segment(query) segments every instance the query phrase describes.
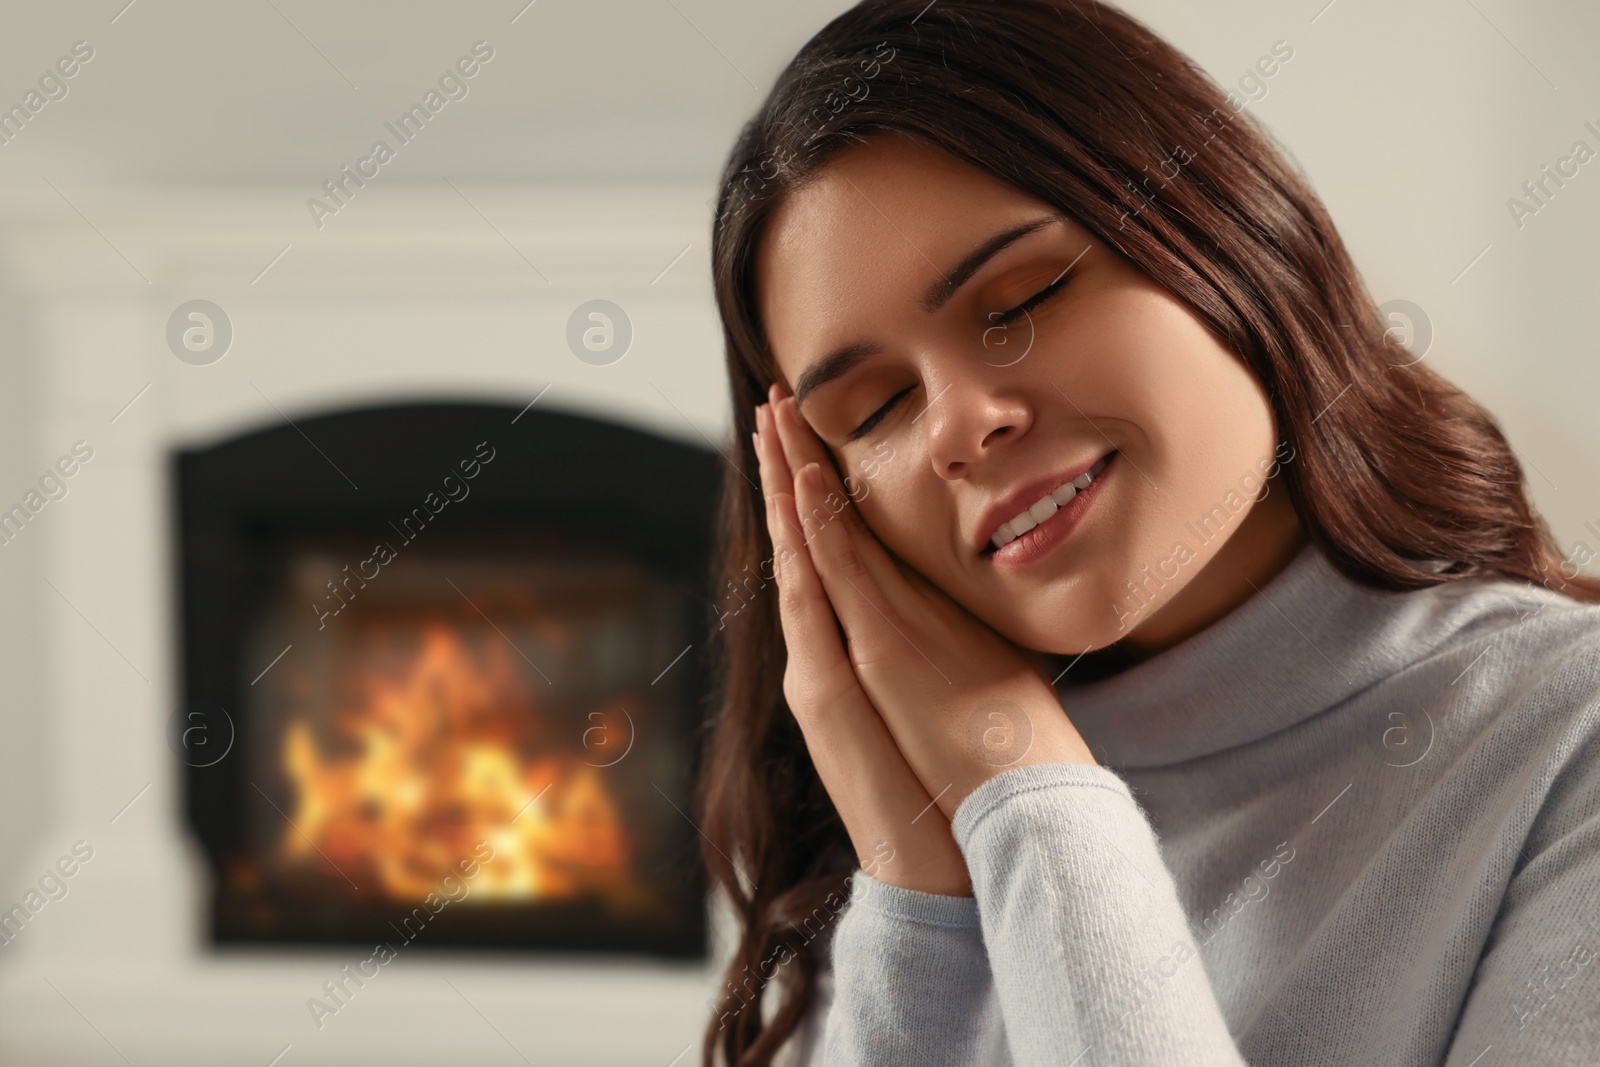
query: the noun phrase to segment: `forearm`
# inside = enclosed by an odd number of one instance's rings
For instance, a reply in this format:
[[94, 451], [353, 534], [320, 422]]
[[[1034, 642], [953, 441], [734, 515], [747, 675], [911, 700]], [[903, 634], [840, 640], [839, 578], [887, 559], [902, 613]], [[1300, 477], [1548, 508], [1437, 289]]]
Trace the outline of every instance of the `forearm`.
[[957, 811], [951, 826], [967, 860], [1010, 1051], [1018, 1064], [1239, 1065], [1244, 1063], [1223, 1019], [1170, 876], [1160, 858], [1155, 835], [1121, 780], [1103, 767], [1084, 764], [1042, 764], [1003, 772], [974, 791]]
[[974, 899], [913, 891], [880, 882], [860, 870], [853, 878], [851, 903], [839, 921], [832, 947], [834, 994], [824, 1024], [822, 1062], [832, 1067], [851, 1065], [1002, 1065], [1010, 1063]]

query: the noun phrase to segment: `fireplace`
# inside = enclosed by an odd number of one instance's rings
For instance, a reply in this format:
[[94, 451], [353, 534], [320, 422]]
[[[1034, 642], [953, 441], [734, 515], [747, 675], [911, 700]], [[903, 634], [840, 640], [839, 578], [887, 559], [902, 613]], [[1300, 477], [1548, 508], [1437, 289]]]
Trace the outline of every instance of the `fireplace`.
[[491, 404], [415, 404], [336, 412], [255, 432], [175, 456], [183, 701], [173, 716], [170, 745], [183, 770], [187, 819], [210, 866], [209, 934], [217, 945], [342, 943], [626, 953], [692, 959], [706, 956], [706, 900], [688, 802], [705, 679], [709, 537], [720, 473], [717, 455], [589, 417]]

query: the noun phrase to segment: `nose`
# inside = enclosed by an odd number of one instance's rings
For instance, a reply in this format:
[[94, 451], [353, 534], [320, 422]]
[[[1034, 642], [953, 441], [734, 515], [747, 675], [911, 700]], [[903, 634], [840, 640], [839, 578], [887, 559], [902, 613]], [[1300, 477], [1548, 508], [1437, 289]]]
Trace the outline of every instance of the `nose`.
[[957, 372], [926, 376], [924, 380], [934, 387], [929, 394], [932, 399], [921, 417], [926, 424], [929, 460], [941, 478], [953, 480], [967, 476], [971, 465], [991, 456], [996, 448], [1028, 432], [1035, 416], [1031, 405], [1012, 387], [997, 379], [994, 369], [980, 365]]

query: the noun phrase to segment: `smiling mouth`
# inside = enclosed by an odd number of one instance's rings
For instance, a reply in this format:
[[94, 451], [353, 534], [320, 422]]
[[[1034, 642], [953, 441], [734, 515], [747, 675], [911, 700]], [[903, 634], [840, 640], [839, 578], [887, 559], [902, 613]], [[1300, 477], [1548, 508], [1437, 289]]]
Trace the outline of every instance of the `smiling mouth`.
[[[1080, 475], [1058, 487], [1006, 522], [1002, 523], [979, 555], [990, 556], [1016, 541], [1026, 537], [1042, 524], [1050, 523], [1052, 531], [1061, 524], [1050, 521], [1057, 518], [1057, 513], [1069, 507], [1077, 497], [1094, 485], [1105, 468], [1118, 453], [1113, 450]], [[1081, 508], [1072, 509], [1074, 523]], [[1030, 541], [1039, 541], [1041, 536], [1035, 535]]]

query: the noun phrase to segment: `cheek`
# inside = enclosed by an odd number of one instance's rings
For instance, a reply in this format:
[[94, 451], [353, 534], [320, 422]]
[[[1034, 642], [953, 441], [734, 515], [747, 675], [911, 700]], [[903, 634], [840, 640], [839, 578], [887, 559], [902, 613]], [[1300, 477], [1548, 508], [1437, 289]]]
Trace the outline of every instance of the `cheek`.
[[1191, 319], [1169, 332], [1166, 349], [1173, 357], [1143, 381], [1147, 399], [1142, 424], [1149, 448], [1139, 464], [1148, 477], [1124, 478], [1128, 510], [1124, 528], [1129, 550], [1118, 563], [1124, 573], [1110, 574], [1118, 588], [1125, 588], [1123, 579], [1141, 580], [1145, 567], [1166, 581], [1158, 595], [1162, 603], [1180, 591], [1240, 528], [1262, 484], [1258, 473], [1275, 448], [1273, 418], [1268, 400], [1246, 366]]
[[940, 486], [919, 482], [913, 473], [917, 465], [905, 446], [897, 444], [897, 454], [892, 464], [885, 464], [871, 479], [862, 479], [863, 492], [857, 494], [857, 507], [870, 529], [889, 551], [941, 586], [951, 571], [950, 546], [955, 522], [947, 492]]
[[878, 472], [875, 477], [868, 478], [856, 475], [855, 505], [869, 527], [881, 542], [897, 555], [909, 559], [917, 547], [910, 534], [914, 512], [914, 489], [904, 477], [896, 477], [890, 472]]
[[[1151, 519], [1159, 515], [1192, 519], [1191, 512], [1210, 506], [1250, 475], [1258, 459], [1271, 453], [1274, 445], [1271, 408], [1250, 370], [1183, 306], [1163, 293], [1141, 291], [1127, 294], [1100, 332], [1102, 357], [1084, 371], [1082, 390], [1108, 418], [1101, 424], [1143, 473], [1135, 480], [1142, 511]], [[1171, 548], [1171, 530], [1159, 523], [1149, 531], [1163, 550]]]
[[[1091, 319], [1075, 324], [1072, 351], [1039, 367], [1059, 382], [1059, 415], [1068, 421], [1085, 415], [1123, 454], [1124, 462], [1110, 493], [1101, 499], [1093, 528], [1082, 531], [1077, 554], [1046, 596], [1033, 599], [1014, 589], [992, 611], [1011, 625], [990, 622], [1022, 645], [1074, 653], [1113, 642], [1160, 606], [1130, 600], [1129, 582], [1140, 582], [1147, 572], [1165, 580], [1150, 585], [1162, 604], [1189, 582], [1244, 520], [1263, 459], [1270, 461], [1276, 443], [1269, 403], [1247, 367], [1182, 306], [1164, 294], [1135, 287], [1106, 295]], [[1040, 396], [1054, 392], [1046, 382]]]
[[1192, 373], [1185, 375], [1181, 388], [1167, 387], [1159, 397], [1161, 416], [1156, 431], [1161, 436], [1158, 465], [1170, 472], [1163, 486], [1165, 503], [1190, 519], [1223, 503], [1234, 507], [1242, 490], [1248, 497], [1251, 484], [1259, 488], [1256, 464], [1274, 451], [1274, 422], [1268, 399], [1242, 361], [1207, 337], [1192, 344]]

